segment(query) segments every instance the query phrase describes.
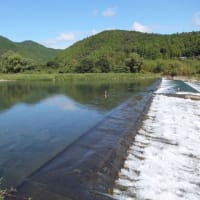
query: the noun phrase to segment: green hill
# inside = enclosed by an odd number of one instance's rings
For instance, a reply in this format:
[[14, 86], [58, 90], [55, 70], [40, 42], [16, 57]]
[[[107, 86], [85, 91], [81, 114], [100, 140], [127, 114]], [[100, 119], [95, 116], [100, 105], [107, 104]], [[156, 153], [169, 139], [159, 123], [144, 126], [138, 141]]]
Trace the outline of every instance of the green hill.
[[0, 72], [7, 73], [15, 73], [27, 71], [31, 71], [58, 72], [62, 73], [69, 72], [87, 73], [94, 72], [129, 72], [133, 73], [138, 72], [150, 72], [174, 75], [178, 74], [183, 75], [200, 74], [200, 32], [179, 33], [168, 35], [142, 33], [134, 31], [114, 30], [104, 31], [100, 33], [84, 39], [64, 50], [57, 50], [45, 47], [33, 41], [26, 41], [18, 43], [0, 36]]
[[50, 60], [53, 60], [60, 50], [57, 50], [49, 48], [44, 47], [44, 46], [32, 41], [28, 41], [20, 42], [21, 43], [14, 42], [4, 37], [0, 36], [0, 56], [8, 51], [12, 51], [15, 52], [19, 54], [23, 57], [29, 59], [30, 59], [37, 63], [44, 63]]
[[18, 51], [18, 45], [10, 40], [2, 36], [0, 36], [0, 55], [1, 55], [7, 51], [11, 50], [14, 51]]
[[131, 61], [135, 61], [133, 57], [141, 58], [145, 60], [152, 61], [159, 60], [168, 60], [177, 59], [182, 60], [186, 58], [196, 57], [197, 58], [200, 54], [200, 32], [182, 33], [169, 35], [153, 34], [143, 33], [132, 31], [114, 30], [109, 31], [104, 31], [96, 35], [87, 38], [83, 40], [76, 43], [70, 47], [59, 53], [56, 60], [66, 67], [64, 69], [65, 71], [74, 72], [72, 71], [82, 72], [80, 66], [91, 66], [86, 68], [85, 72], [97, 72], [101, 70], [100, 67], [104, 66], [109, 65], [109, 70], [116, 72], [125, 72], [130, 71]]

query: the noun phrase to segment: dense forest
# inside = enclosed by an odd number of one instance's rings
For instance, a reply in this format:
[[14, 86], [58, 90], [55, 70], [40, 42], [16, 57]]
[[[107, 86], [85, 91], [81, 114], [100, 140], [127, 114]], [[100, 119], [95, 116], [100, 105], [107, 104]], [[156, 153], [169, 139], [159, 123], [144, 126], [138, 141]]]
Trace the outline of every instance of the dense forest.
[[151, 34], [132, 31], [112, 30], [114, 31], [105, 31], [81, 41], [59, 53], [56, 59], [63, 67], [64, 72], [107, 72], [111, 71], [116, 72], [137, 72], [146, 71], [158, 73], [172, 74], [173, 75], [180, 74], [185, 75], [197, 73], [200, 73], [200, 32], [180, 33], [169, 35]]
[[[12, 52], [4, 51], [2, 54], [2, 42], [0, 39], [0, 70], [5, 73], [12, 72], [17, 72], [31, 70], [45, 71], [51, 73], [55, 72], [64, 73], [84, 73], [101, 72], [105, 73], [112, 72], [127, 72], [131, 73], [142, 72], [147, 72], [160, 73], [174, 75], [185, 75], [200, 74], [200, 32], [179, 33], [167, 35], [143, 33], [132, 31], [113, 30], [109, 31], [105, 31], [82, 40], [60, 52], [40, 46], [40, 51], [36, 48], [31, 50], [20, 50], [14, 48], [10, 49], [7, 43], [7, 50], [12, 50]], [[37, 56], [37, 61], [41, 62], [35, 67], [31, 67], [35, 64], [32, 64], [28, 69], [27, 64], [31, 60], [35, 62], [34, 56]], [[24, 46], [27, 48], [36, 43], [30, 42], [18, 43], [14, 45], [20, 45], [20, 48]], [[6, 64], [9, 68], [10, 63], [14, 66], [12, 71], [11, 69], [5, 70]], [[15, 67], [16, 63], [19, 66], [25, 66], [22, 70]], [[33, 56], [31, 56], [31, 51], [35, 55]], [[9, 57], [12, 61], [7, 61]], [[39, 52], [40, 56], [35, 54]], [[16, 62], [13, 62], [14, 57]], [[46, 58], [41, 58], [43, 56]]]

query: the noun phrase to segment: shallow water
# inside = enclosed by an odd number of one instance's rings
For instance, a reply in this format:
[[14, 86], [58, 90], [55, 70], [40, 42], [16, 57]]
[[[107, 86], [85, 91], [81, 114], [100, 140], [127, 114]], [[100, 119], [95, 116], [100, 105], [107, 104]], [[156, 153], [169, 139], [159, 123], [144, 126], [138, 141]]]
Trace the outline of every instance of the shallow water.
[[22, 182], [25, 178], [46, 162], [54, 157], [57, 153], [61, 151], [88, 130], [101, 120], [110, 112], [122, 102], [129, 98], [130, 96], [137, 95], [141, 92], [145, 91], [145, 89], [153, 80], [141, 81], [143, 82], [130, 82], [118, 84], [94, 82], [93, 84], [89, 83], [78, 83], [60, 82], [56, 83], [50, 82], [4, 82], [0, 83], [0, 177], [3, 177], [3, 186], [16, 186]]
[[[178, 91], [189, 93], [197, 93], [197, 88], [198, 84], [187, 84], [189, 87], [184, 88], [180, 86], [187, 85], [178, 81], [163, 80], [160, 88], [154, 98], [152, 104], [144, 122], [128, 152], [128, 156], [116, 182], [113, 194], [116, 199], [125, 200], [160, 200], [196, 200], [200, 199], [200, 151], [199, 147], [200, 141], [200, 101], [196, 101], [187, 99], [166, 96], [161, 94], [172, 92], [173, 93], [177, 91], [171, 88], [182, 88]], [[188, 88], [192, 86], [193, 88]]]
[[193, 82], [195, 83], [190, 82], [186, 82], [186, 84], [187, 84], [199, 92], [200, 92], [200, 83], [198, 82]]
[[191, 84], [188, 84], [188, 82], [184, 82], [180, 80], [167, 80], [163, 79], [162, 81], [162, 85], [161, 86], [156, 92], [156, 93], [161, 94], [174, 94], [178, 92], [193, 93], [197, 93], [199, 92], [196, 88], [191, 86], [192, 82]]

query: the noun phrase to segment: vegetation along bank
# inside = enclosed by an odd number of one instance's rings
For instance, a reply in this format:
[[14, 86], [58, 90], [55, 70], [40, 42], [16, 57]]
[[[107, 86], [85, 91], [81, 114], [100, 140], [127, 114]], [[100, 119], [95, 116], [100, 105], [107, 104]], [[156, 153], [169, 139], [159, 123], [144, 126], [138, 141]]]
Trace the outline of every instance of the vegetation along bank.
[[13, 42], [8, 39], [1, 36], [0, 39], [0, 72], [3, 73], [73, 73], [108, 73], [112, 72], [117, 73], [143, 73], [148, 72], [174, 76], [178, 75], [189, 76], [200, 75], [200, 32], [179, 33], [168, 35], [142, 33], [133, 31], [113, 30], [105, 31], [82, 40], [63, 50], [58, 50], [47, 48], [32, 41], [26, 41], [19, 43]]

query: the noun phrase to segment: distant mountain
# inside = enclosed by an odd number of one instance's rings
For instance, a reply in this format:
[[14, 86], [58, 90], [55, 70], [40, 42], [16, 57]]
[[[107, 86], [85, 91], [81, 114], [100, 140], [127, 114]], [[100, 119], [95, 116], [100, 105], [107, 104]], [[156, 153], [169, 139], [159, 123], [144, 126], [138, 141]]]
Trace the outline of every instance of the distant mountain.
[[17, 44], [6, 38], [2, 36], [0, 36], [0, 54], [4, 54], [3, 53], [10, 50], [17, 51], [19, 47], [18, 46]]
[[76, 43], [70, 47], [60, 52], [57, 57], [57, 61], [63, 63], [68, 71], [72, 71], [76, 70], [76, 66], [83, 64], [85, 59], [90, 64], [98, 65], [98, 62], [104, 58], [104, 62], [106, 59], [110, 65], [112, 71], [125, 71], [126, 63], [127, 58], [131, 56], [132, 53], [137, 54], [141, 57], [148, 60], [163, 59], [179, 58], [184, 57], [190, 57], [194, 56], [196, 57], [200, 55], [200, 32], [180, 33], [169, 35], [142, 33], [133, 31], [115, 30], [108, 31], [104, 31], [96, 35], [87, 38], [80, 41]]
[[10, 50], [18, 53], [22, 56], [26, 58], [34, 60], [37, 63], [44, 63], [50, 60], [53, 60], [60, 51], [61, 50], [51, 49], [53, 48], [48, 48], [42, 45], [32, 41], [16, 42], [14, 42], [2, 36], [0, 36], [0, 55]]
[[[147, 72], [162, 73], [166, 75], [189, 75], [200, 74], [200, 32], [178, 33], [169, 35], [165, 35], [150, 33], [143, 33], [134, 31], [116, 30], [111, 30], [109, 31], [104, 31], [95, 35], [86, 38], [63, 50], [59, 50], [47, 48], [42, 45], [32, 41], [14, 42], [4, 37], [0, 36], [0, 56], [6, 52], [11, 50], [19, 54], [24, 58], [27, 58], [32, 60], [34, 64], [41, 63], [38, 68], [28, 61], [22, 59], [18, 62], [18, 57], [10, 55], [10, 61], [6, 58], [2, 59], [0, 68], [0, 72], [10, 73], [16, 73], [30, 70], [49, 71], [62, 73], [69, 72], [87, 73], [94, 72], [101, 72], [105, 73], [110, 72], [126, 72], [130, 73], [143, 72]], [[13, 56], [16, 61], [17, 62], [13, 62]]]

